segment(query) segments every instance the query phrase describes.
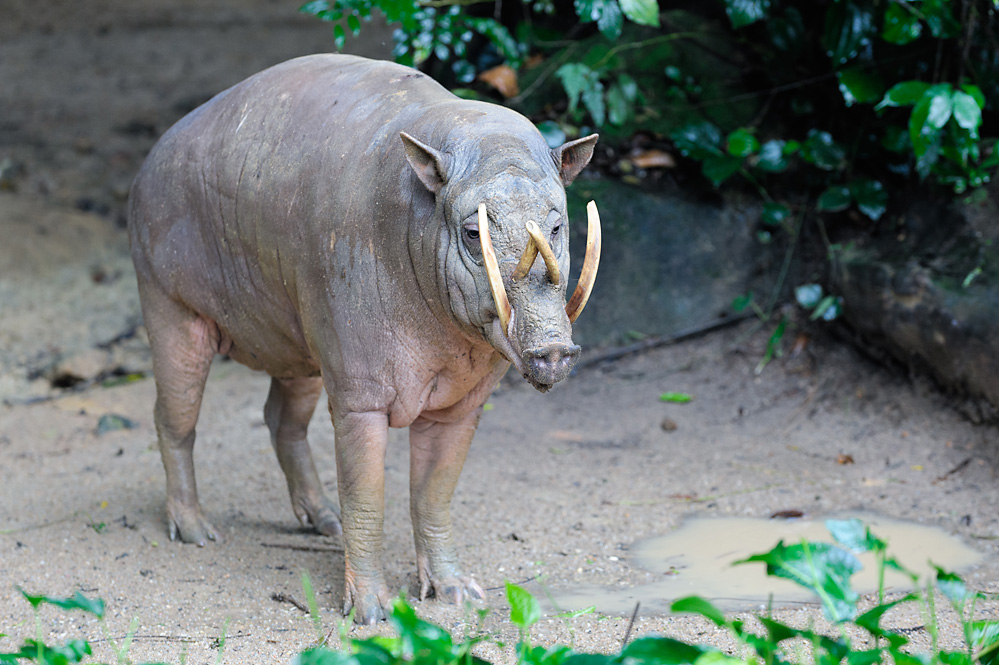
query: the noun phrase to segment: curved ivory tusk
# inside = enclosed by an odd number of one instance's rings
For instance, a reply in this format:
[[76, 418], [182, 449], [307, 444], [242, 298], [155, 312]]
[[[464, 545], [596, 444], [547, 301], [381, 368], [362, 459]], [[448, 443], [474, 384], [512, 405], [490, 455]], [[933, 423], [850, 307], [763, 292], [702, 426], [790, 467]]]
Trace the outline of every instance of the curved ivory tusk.
[[484, 262], [491, 291], [503, 331], [507, 334], [511, 313], [511, 309], [499, 270], [498, 263], [491, 240], [486, 211], [484, 203], [478, 206], [478, 222], [480, 239]]
[[560, 273], [557, 261], [549, 244], [542, 234], [540, 229], [536, 223], [532, 221], [528, 221], [526, 227], [531, 239], [540, 253], [545, 263], [548, 273], [549, 278], [553, 284], [558, 285], [560, 282]]
[[588, 228], [587, 243], [583, 267], [576, 287], [566, 306], [566, 312], [571, 323], [577, 319], [587, 302], [593, 287], [598, 268], [601, 248], [601, 233], [599, 217], [595, 202], [591, 200], [587, 206]]
[[528, 228], [529, 236], [524, 252], [519, 262], [512, 275], [512, 280], [520, 280], [528, 274], [534, 263], [539, 252], [538, 247], [532, 234], [530, 236], [530, 226], [533, 224], [536, 229], [537, 224], [530, 220], [527, 224]]

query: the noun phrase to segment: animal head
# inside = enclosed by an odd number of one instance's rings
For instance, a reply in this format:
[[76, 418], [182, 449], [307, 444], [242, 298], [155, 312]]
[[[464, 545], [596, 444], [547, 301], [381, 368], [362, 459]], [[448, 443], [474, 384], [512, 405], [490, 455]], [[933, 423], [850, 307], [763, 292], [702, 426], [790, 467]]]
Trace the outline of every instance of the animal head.
[[572, 325], [585, 306], [596, 276], [600, 250], [600, 225], [595, 203], [588, 204], [588, 238], [584, 266], [572, 296], [566, 301], [569, 272], [568, 222], [564, 189], [590, 161], [598, 135], [591, 135], [550, 150], [537, 130], [519, 115], [507, 111], [503, 122], [479, 122], [457, 128], [436, 148], [402, 132], [408, 162], [424, 187], [435, 195], [437, 218], [441, 225], [436, 247], [438, 285], [454, 319], [464, 328], [479, 333], [542, 393], [566, 377], [578, 358], [580, 348], [572, 342]]

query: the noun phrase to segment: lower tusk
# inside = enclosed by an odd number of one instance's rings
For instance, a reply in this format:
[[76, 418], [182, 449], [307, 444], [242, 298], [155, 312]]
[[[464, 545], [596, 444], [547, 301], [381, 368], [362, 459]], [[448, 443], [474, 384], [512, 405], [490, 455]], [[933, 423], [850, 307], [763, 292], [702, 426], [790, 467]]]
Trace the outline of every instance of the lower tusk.
[[[528, 274], [536, 259], [539, 252], [538, 247], [533, 237], [529, 236], [527, 244], [521, 258], [512, 275], [513, 280], [520, 280]], [[530, 234], [530, 225], [534, 224], [535, 228], [538, 226], [532, 221], [528, 221], [528, 231]]]
[[478, 211], [479, 232], [484, 262], [491, 291], [502, 328], [504, 332], [508, 331], [511, 313], [511, 309], [499, 270], [498, 263], [492, 243], [488, 224], [488, 220], [484, 204], [479, 204]]
[[588, 228], [587, 243], [584, 261], [579, 280], [573, 293], [566, 306], [566, 312], [571, 323], [575, 321], [581, 313], [587, 302], [593, 287], [598, 268], [601, 249], [601, 232], [599, 216], [595, 202], [590, 201], [587, 206]]
[[547, 241], [541, 233], [540, 229], [536, 223], [532, 221], [528, 221], [526, 226], [531, 239], [529, 245], [532, 241], [540, 253], [545, 263], [549, 277], [552, 283], [556, 285], [560, 285], [560, 273], [557, 261], [551, 248]]

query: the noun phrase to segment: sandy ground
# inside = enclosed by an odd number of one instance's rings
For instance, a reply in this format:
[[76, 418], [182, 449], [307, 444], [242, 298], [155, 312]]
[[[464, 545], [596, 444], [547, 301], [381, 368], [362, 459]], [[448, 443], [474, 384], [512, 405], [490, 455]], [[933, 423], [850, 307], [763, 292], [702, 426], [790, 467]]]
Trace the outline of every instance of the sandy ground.
[[[766, 337], [732, 330], [582, 371], [559, 390], [543, 397], [519, 382], [506, 382], [485, 415], [453, 503], [461, 557], [488, 591], [486, 604], [495, 610], [485, 627], [503, 631], [503, 582], [543, 578], [555, 593], [582, 585], [632, 586], [647, 583], [652, 575], [631, 563], [629, 551], [637, 541], [675, 529], [688, 515], [766, 517], [779, 510], [802, 510], [808, 517], [859, 510], [941, 527], [986, 556], [982, 564], [965, 574], [974, 588], [999, 593], [999, 482], [994, 469], [995, 432], [966, 423], [932, 390], [870, 365], [842, 346], [814, 342], [800, 357], [771, 364], [759, 378], [752, 373]], [[176, 661], [185, 649], [191, 662], [207, 662], [226, 624], [225, 662], [282, 662], [316, 638], [306, 613], [272, 597], [283, 593], [304, 601], [299, 574], [307, 570], [318, 590], [324, 628], [338, 622], [343, 561], [336, 540], [310, 534], [294, 520], [260, 412], [269, 379], [230, 362], [218, 362], [209, 383], [196, 445], [202, 505], [224, 532], [225, 542], [201, 548], [168, 542], [165, 533], [162, 472], [151, 426], [152, 381], [88, 391], [0, 412], [0, 498], [0, 624], [12, 635], [28, 633], [30, 612], [11, 585], [67, 596], [76, 589], [108, 600], [110, 632], [121, 637], [134, 616], [140, 621], [132, 657]], [[387, 465], [386, 570], [392, 588], [416, 588], [407, 493], [405, 432], [393, 430]], [[600, 614], [572, 620], [576, 646], [585, 650], [613, 650], [623, 637], [628, 619]], [[698, 622], [660, 615], [640, 615], [637, 633], [661, 632], [701, 640], [721, 640]], [[332, 430], [320, 409], [310, 435], [323, 479], [334, 493]], [[81, 616], [48, 613], [42, 625], [55, 636], [103, 637], [96, 623]], [[421, 614], [461, 632], [466, 612], [429, 600], [417, 605]], [[135, 420], [137, 428], [96, 435], [99, 418], [109, 412]], [[541, 643], [571, 639], [565, 626], [549, 618], [532, 633]], [[668, 389], [690, 392], [695, 400], [685, 405], [660, 403], [657, 396]], [[909, 628], [924, 625], [916, 611], [894, 613], [892, 623]], [[796, 622], [820, 616], [817, 607], [802, 605], [784, 611]], [[999, 619], [999, 603], [983, 603], [980, 616]], [[720, 552], [737, 545], [716, 533]], [[676, 430], [663, 430], [664, 417], [674, 421]], [[111, 659], [103, 642], [97, 656]], [[959, 639], [950, 626], [946, 640]]]
[[[307, 571], [317, 589], [324, 631], [340, 622], [343, 557], [337, 540], [313, 535], [296, 523], [261, 415], [269, 379], [220, 359], [209, 380], [196, 450], [202, 504], [226, 539], [203, 549], [169, 542], [166, 536], [162, 470], [152, 427], [153, 384], [149, 379], [103, 388], [106, 378], [150, 369], [120, 214], [124, 187], [154, 138], [188, 106], [271, 62], [328, 46], [329, 27], [287, 18], [279, 2], [219, 3], [211, 9], [178, 0], [148, 12], [108, 0], [98, 10], [32, 11], [33, 3], [15, 3], [0, 44], [4, 117], [0, 125], [0, 162], [8, 191], [0, 192], [0, 607], [0, 652], [34, 634], [30, 610], [14, 588], [65, 596], [77, 590], [107, 599], [109, 634], [120, 640], [135, 617], [139, 622], [130, 659], [212, 663], [225, 630], [224, 663], [282, 663], [317, 639], [309, 616], [275, 593], [304, 601], [300, 573]], [[513, 377], [492, 397], [452, 504], [458, 544], [466, 567], [488, 591], [485, 629], [512, 643], [501, 586], [506, 579], [559, 595], [594, 585], [608, 587], [606, 607], [621, 589], [639, 589], [658, 575], [636, 565], [634, 547], [648, 538], [674, 531], [689, 517], [763, 517], [795, 509], [810, 518], [864, 512], [936, 527], [982, 554], [982, 562], [964, 574], [974, 588], [999, 594], [999, 431], [970, 424], [928, 382], [871, 364], [850, 348], [820, 335], [788, 355], [755, 374], [769, 332], [748, 325], [581, 370], [559, 389], [543, 396]], [[385, 568], [392, 588], [417, 588], [409, 522], [406, 433], [393, 430], [387, 465]], [[598, 604], [598, 612], [563, 623], [548, 616], [531, 633], [539, 643], [572, 642], [582, 651], [618, 649], [629, 621]], [[639, 613], [634, 634], [657, 632], [725, 646], [728, 639], [702, 622], [647, 609]], [[44, 610], [42, 630], [54, 640], [80, 636], [94, 641], [97, 660], [115, 660], [99, 624], [82, 614], [63, 614]], [[334, 496], [333, 429], [320, 408], [310, 434], [322, 479]], [[417, 603], [419, 613], [459, 633], [469, 629], [469, 611], [429, 601]], [[888, 621], [924, 646], [929, 640], [917, 610], [893, 611]], [[778, 611], [798, 626], [821, 617], [816, 605], [798, 604]], [[106, 413], [130, 418], [135, 428], [97, 433]], [[659, 402], [664, 391], [684, 391], [695, 397], [688, 405]], [[719, 552], [739, 546], [721, 528], [713, 535]], [[977, 609], [982, 618], [999, 619], [999, 602], [991, 599]], [[944, 617], [944, 645], [960, 640], [951, 618]], [[482, 654], [509, 662], [512, 653], [485, 645]], [[52, 382], [77, 385], [70, 391], [52, 389]], [[352, 628], [357, 636], [388, 629]]]

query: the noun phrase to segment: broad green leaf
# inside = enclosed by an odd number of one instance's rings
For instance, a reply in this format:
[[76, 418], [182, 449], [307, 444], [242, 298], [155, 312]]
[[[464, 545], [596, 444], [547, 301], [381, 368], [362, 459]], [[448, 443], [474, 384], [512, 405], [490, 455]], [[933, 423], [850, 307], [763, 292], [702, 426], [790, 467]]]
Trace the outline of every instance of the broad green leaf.
[[[525, 643], [519, 643], [518, 648], [523, 650], [518, 665], [561, 665], [567, 657], [574, 653], [570, 647], [562, 645], [554, 645], [550, 647], [539, 646], [529, 646]], [[425, 662], [421, 660], [420, 663]]]
[[781, 354], [780, 344], [785, 332], [788, 320], [786, 316], [782, 316], [780, 321], [775, 328], [768, 341], [763, 357], [758, 363], [754, 371], [756, 374], [760, 374], [765, 367], [775, 356], [779, 357]]
[[916, 13], [908, 8], [895, 3], [889, 3], [884, 16], [884, 25], [881, 37], [886, 41], [894, 44], [903, 45], [918, 39], [922, 31], [922, 26]]
[[961, 30], [961, 24], [953, 13], [953, 3], [948, 0], [924, 0], [920, 3], [919, 8], [933, 36], [939, 39], [945, 39], [958, 36]]
[[719, 651], [710, 650], [704, 653], [694, 661], [694, 665], [746, 665], [746, 661]]
[[[929, 87], [914, 107], [909, 119], [909, 134], [916, 160], [916, 168], [921, 177], [925, 178], [939, 158], [941, 143], [941, 131], [935, 123], [939, 121], [945, 112], [949, 117], [950, 109], [950, 87], [947, 83]], [[930, 114], [935, 101], [942, 97], [946, 95], [948, 102], [937, 102], [935, 122], [930, 122]]]
[[564, 660], [549, 660], [544, 665], [609, 665], [617, 662], [616, 656], [611, 654], [591, 653], [572, 653], [564, 658]]
[[726, 147], [728, 154], [737, 157], [746, 157], [754, 153], [760, 149], [760, 143], [756, 137], [748, 130], [741, 128], [729, 133], [726, 140]]
[[973, 138], [977, 138], [979, 128], [982, 122], [982, 110], [975, 98], [963, 91], [954, 91], [952, 94], [953, 116], [958, 125], [969, 132]]
[[953, 114], [954, 102], [951, 89], [949, 85], [939, 85], [931, 87], [927, 94], [931, 94], [930, 104], [927, 115], [926, 124], [936, 129], [942, 129]]
[[620, 662], [638, 665], [645, 664], [654, 665], [689, 665], [695, 662], [708, 648], [690, 644], [674, 639], [666, 637], [642, 637], [630, 642], [623, 650], [620, 655]]
[[753, 23], [767, 17], [771, 5], [770, 0], [725, 0], [726, 12], [733, 27], [737, 29]]
[[511, 607], [510, 621], [523, 630], [526, 630], [540, 619], [542, 614], [538, 601], [526, 590], [507, 581], [505, 584], [507, 599]]
[[837, 319], [841, 312], [840, 297], [829, 295], [822, 299], [816, 306], [809, 318], [813, 320], [820, 318], [825, 321], [831, 321]]
[[622, 93], [627, 101], [632, 103], [638, 100], [639, 96], [638, 84], [633, 77], [625, 73], [620, 73], [618, 77], [616, 85], [621, 89]]
[[[42, 665], [61, 665], [82, 662], [87, 656], [92, 654], [91, 648], [88, 642], [78, 639], [71, 640], [62, 646], [50, 646], [32, 639], [26, 639], [18, 652], [0, 655], [0, 662], [19, 663], [22, 659]], [[13, 660], [6, 660], [6, 656], [13, 656]]]
[[846, 661], [847, 665], [873, 665], [876, 663], [881, 663], [883, 659], [883, 654], [881, 648], [869, 649], [871, 650], [857, 651], [852, 650], [847, 654]]
[[597, 127], [604, 125], [606, 117], [606, 111], [604, 95], [604, 88], [599, 79], [594, 79], [589, 87], [584, 88], [581, 95], [583, 103]]
[[980, 87], [972, 84], [961, 84], [960, 86], [961, 90], [972, 97], [980, 109], [984, 109], [986, 102], [984, 95]]
[[333, 26], [334, 43], [337, 50], [341, 50], [345, 47], [346, 36], [344, 28], [340, 23]]
[[767, 202], [763, 207], [761, 215], [763, 223], [769, 226], [779, 226], [789, 219], [791, 215], [791, 210], [785, 205], [775, 202]]
[[976, 621], [971, 623], [971, 646], [976, 653], [975, 658], [982, 665], [999, 665], [999, 621]]
[[698, 596], [689, 596], [676, 600], [670, 607], [670, 611], [676, 613], [688, 613], [697, 614], [709, 620], [721, 628], [727, 624], [724, 613], [708, 601]]
[[762, 562], [766, 564], [768, 574], [792, 580], [816, 594], [821, 602], [826, 616], [831, 622], [840, 622], [856, 617], [856, 603], [860, 596], [850, 586], [850, 577], [862, 568], [858, 559], [848, 551], [827, 543], [802, 543], [785, 547], [782, 540], [769, 552], [754, 555], [735, 563]]
[[873, 535], [868, 527], [860, 520], [855, 518], [844, 520], [829, 519], [825, 521], [826, 528], [838, 543], [857, 553], [872, 551], [881, 551], [888, 547], [886, 543]]
[[299, 11], [301, 13], [317, 15], [321, 13], [329, 10], [329, 4], [328, 0], [312, 0], [300, 6]]
[[742, 158], [727, 156], [708, 156], [702, 163], [702, 173], [717, 187], [737, 172], [740, 168], [742, 164]]
[[883, 186], [879, 181], [864, 179], [852, 181], [849, 186], [850, 193], [861, 212], [873, 221], [877, 221], [887, 209], [888, 195]]
[[659, 14], [659, 8], [657, 0], [621, 0], [620, 5], [624, 14], [629, 20], [642, 25], [658, 27], [660, 25]]
[[403, 653], [422, 653], [430, 662], [447, 662], [451, 660], [455, 652], [453, 641], [449, 632], [437, 625], [426, 621], [418, 617], [415, 611], [408, 602], [403, 591], [393, 602], [389, 621], [398, 632]]
[[896, 649], [908, 644], [909, 640], [901, 634], [881, 628], [880, 623], [883, 616], [890, 610], [903, 603], [918, 600], [919, 594], [911, 593], [902, 598], [895, 601], [880, 604], [858, 616], [854, 621], [855, 624], [865, 629], [873, 636], [887, 639], [890, 647]]
[[660, 395], [659, 400], [664, 402], [675, 403], [689, 403], [693, 398], [690, 394], [679, 392], [666, 392]]
[[714, 155], [722, 155], [721, 144], [722, 138], [720, 129], [715, 125], [707, 121], [697, 123], [689, 123], [671, 132], [670, 137], [681, 154], [694, 159], [701, 160]]
[[774, 644], [778, 643], [786, 639], [790, 639], [801, 635], [802, 631], [786, 625], [770, 617], [760, 616], [756, 619], [767, 629], [767, 634]]
[[885, 94], [883, 100], [875, 107], [876, 111], [889, 106], [893, 107], [913, 105], [920, 100], [929, 88], [930, 84], [919, 81], [903, 81], [892, 86]]
[[848, 188], [844, 186], [833, 186], [826, 189], [819, 197], [817, 201], [817, 210], [825, 212], [838, 212], [847, 209], [851, 202], [851, 196]]
[[811, 129], [802, 147], [802, 157], [806, 162], [810, 163], [823, 170], [832, 171], [841, 167], [845, 159], [845, 151], [833, 138], [828, 132]]
[[569, 113], [575, 112], [583, 91], [600, 81], [595, 72], [589, 67], [582, 63], [569, 63], [560, 67], [554, 74], [560, 79], [569, 99]]
[[821, 285], [812, 283], [813, 284], [805, 284], [797, 286], [794, 291], [795, 298], [799, 305], [806, 309], [811, 309], [815, 307], [822, 298], [823, 292]]
[[955, 604], [962, 604], [966, 601], [977, 596], [975, 592], [969, 592], [962, 578], [956, 574], [945, 570], [938, 566], [934, 565], [936, 573], [936, 582], [937, 586], [944, 595]]
[[536, 125], [549, 147], [553, 149], [558, 147], [566, 142], [567, 137], [565, 132], [558, 123], [552, 120], [547, 120]]
[[749, 292], [734, 298], [731, 304], [732, 309], [737, 312], [740, 312], [747, 308], [753, 300], [753, 292]]
[[607, 38], [611, 40], [616, 40], [620, 38], [623, 25], [623, 17], [620, 5], [614, 0], [606, 0], [604, 10], [597, 22], [598, 30]]
[[361, 25], [359, 17], [353, 14], [347, 17], [347, 23], [349, 28], [354, 36], [358, 35], [361, 29]]
[[826, 13], [825, 26], [822, 42], [827, 54], [832, 60], [834, 65], [838, 66], [859, 55], [861, 51], [869, 46], [871, 37], [876, 33], [876, 23], [870, 8], [849, 2], [836, 2], [829, 5]]
[[601, 34], [614, 41], [620, 37], [623, 21], [622, 8], [617, 0], [574, 0], [575, 10], [581, 22], [596, 22]]
[[781, 140], [771, 140], [762, 144], [759, 150], [758, 160], [755, 165], [763, 171], [776, 173], [785, 171], [788, 167], [789, 163], [785, 152], [786, 142]]
[[881, 99], [884, 92], [884, 85], [880, 77], [875, 70], [863, 67], [850, 67], [837, 72], [839, 87], [845, 103], [848, 108], [855, 103], [872, 103]]
[[[360, 661], [356, 655], [346, 651], [335, 651], [323, 647], [319, 647], [303, 651], [292, 658], [291, 665], [360, 665]], [[391, 654], [386, 653], [386, 663], [391, 662]]]
[[99, 618], [103, 618], [105, 610], [105, 603], [101, 598], [90, 599], [84, 596], [81, 592], [77, 591], [73, 596], [68, 598], [52, 597], [44, 595], [30, 595], [22, 587], [16, 587], [25, 599], [35, 608], [42, 604], [48, 604], [66, 610], [78, 609], [91, 614]]
[[953, 651], [941, 650], [937, 655], [942, 665], [972, 665], [972, 660], [966, 652], [962, 651]]

